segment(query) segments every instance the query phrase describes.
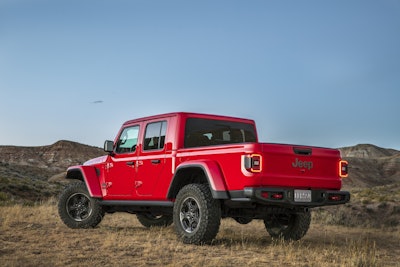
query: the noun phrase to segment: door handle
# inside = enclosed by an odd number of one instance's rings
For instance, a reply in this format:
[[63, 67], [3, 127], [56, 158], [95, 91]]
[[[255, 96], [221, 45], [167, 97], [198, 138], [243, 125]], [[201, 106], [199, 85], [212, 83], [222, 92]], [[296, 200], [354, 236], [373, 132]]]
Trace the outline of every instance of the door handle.
[[130, 166], [134, 166], [135, 162], [133, 161], [128, 161], [130, 162], [126, 162], [126, 165]]
[[154, 164], [159, 164], [161, 161], [158, 159], [154, 160], [151, 160], [151, 163]]

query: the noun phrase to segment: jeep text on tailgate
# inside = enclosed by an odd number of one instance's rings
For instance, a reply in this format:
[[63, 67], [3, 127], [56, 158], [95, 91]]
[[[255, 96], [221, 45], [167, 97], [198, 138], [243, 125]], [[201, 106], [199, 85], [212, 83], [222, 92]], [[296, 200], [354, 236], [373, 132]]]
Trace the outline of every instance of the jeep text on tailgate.
[[274, 238], [282, 238], [288, 240], [297, 240], [303, 237], [309, 228], [311, 219], [310, 208], [321, 206], [344, 204], [350, 200], [350, 193], [341, 190], [341, 178], [347, 177], [348, 163], [341, 159], [339, 150], [306, 146], [259, 143], [254, 121], [245, 119], [222, 116], [188, 113], [171, 113], [128, 121], [123, 124], [115, 140], [105, 142], [104, 149], [109, 155], [90, 160], [82, 165], [68, 168], [66, 178], [79, 180], [68, 185], [60, 196], [58, 207], [60, 217], [66, 225], [72, 228], [89, 228], [98, 225], [106, 213], [125, 212], [136, 214], [139, 222], [146, 227], [174, 225], [178, 237], [185, 243], [202, 244], [211, 242], [218, 233], [221, 218], [230, 217], [244, 225], [255, 219], [263, 220], [267, 231]]

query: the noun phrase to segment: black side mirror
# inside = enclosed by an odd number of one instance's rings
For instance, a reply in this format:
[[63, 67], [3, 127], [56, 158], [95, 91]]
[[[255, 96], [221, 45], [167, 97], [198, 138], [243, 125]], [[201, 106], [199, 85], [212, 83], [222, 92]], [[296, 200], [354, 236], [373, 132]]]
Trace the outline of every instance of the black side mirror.
[[114, 144], [114, 142], [109, 140], [106, 140], [104, 143], [104, 151], [109, 153], [113, 152]]

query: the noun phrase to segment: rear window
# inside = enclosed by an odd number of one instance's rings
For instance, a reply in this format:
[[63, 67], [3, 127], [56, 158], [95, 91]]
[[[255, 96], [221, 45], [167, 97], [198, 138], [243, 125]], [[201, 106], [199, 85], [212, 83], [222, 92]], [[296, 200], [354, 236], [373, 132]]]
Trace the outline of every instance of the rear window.
[[217, 145], [228, 144], [251, 142], [256, 142], [256, 136], [254, 126], [251, 124], [236, 122], [216, 120], [195, 118], [190, 118], [186, 120], [184, 146], [188, 148], [193, 147], [197, 147]]

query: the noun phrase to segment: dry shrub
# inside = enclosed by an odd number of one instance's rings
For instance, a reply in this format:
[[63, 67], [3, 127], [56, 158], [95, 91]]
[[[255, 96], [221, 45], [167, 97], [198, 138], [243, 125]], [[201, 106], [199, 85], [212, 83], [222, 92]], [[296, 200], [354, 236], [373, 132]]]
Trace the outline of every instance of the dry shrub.
[[351, 254], [351, 260], [352, 258], [351, 266], [358, 267], [369, 267], [378, 266], [378, 263], [376, 253], [376, 243], [367, 239], [368, 240], [353, 240], [349, 241], [349, 247]]

